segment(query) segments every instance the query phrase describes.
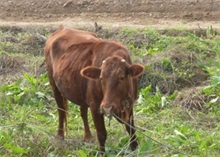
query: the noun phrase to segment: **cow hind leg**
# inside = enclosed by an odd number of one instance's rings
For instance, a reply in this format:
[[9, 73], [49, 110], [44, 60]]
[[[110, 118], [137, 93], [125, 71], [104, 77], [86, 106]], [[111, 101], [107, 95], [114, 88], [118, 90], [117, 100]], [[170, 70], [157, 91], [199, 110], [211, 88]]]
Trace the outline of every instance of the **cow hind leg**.
[[67, 105], [67, 101], [66, 98], [64, 98], [56, 86], [53, 91], [54, 91], [54, 96], [57, 104], [57, 108], [59, 117], [58, 132], [57, 131], [58, 137], [59, 137], [63, 139], [64, 139], [64, 136], [67, 131], [67, 107], [68, 109]]
[[93, 137], [92, 139], [92, 135], [89, 127], [88, 118], [88, 107], [85, 106], [81, 106], [80, 108], [81, 116], [83, 121], [85, 134], [84, 138], [85, 139], [83, 140], [87, 142], [92, 141]]
[[[67, 103], [67, 99], [63, 97], [61, 93], [57, 87], [53, 77], [53, 72], [51, 67], [49, 66], [51, 65], [47, 65], [47, 69], [49, 81], [53, 91], [54, 96], [56, 101], [58, 113], [59, 119], [58, 131], [57, 132], [58, 137], [64, 139], [65, 132], [67, 132], [67, 107], [68, 109]], [[45, 61], [48, 62], [52, 62], [49, 60]]]
[[128, 132], [130, 136], [130, 146], [132, 151], [134, 151], [138, 146], [137, 138], [135, 134], [134, 123], [133, 116], [131, 116], [130, 119], [129, 125], [125, 124], [126, 130]]

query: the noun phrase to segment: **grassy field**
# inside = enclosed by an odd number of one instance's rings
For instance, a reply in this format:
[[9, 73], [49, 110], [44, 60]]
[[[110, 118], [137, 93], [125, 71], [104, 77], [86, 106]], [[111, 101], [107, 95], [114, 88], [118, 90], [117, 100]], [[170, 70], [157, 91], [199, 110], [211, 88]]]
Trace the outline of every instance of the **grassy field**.
[[[116, 40], [120, 41], [127, 46], [131, 54], [133, 61], [145, 65], [145, 72], [139, 80], [139, 97], [135, 105], [135, 122], [139, 144], [139, 148], [133, 152], [129, 149], [128, 136], [123, 125], [120, 124], [114, 119], [105, 118], [108, 135], [106, 146], [106, 152], [107, 156], [166, 156], [178, 157], [193, 156], [215, 157], [220, 154], [220, 56], [220, 31], [210, 27], [204, 30], [187, 30], [183, 28], [178, 28], [170, 30], [156, 30], [146, 29], [142, 30], [122, 28], [123, 29], [102, 29], [97, 32], [99, 37]], [[69, 156], [77, 156], [81, 157], [92, 156], [97, 156], [98, 149], [96, 140], [92, 143], [88, 143], [82, 142], [83, 134], [83, 128], [82, 121], [80, 117], [79, 109], [76, 105], [69, 103], [68, 130], [68, 135], [64, 141], [57, 138], [56, 133], [58, 122], [58, 116], [56, 106], [43, 64], [44, 58], [42, 53], [44, 45], [45, 38], [51, 33], [53, 29], [46, 27], [29, 28], [9, 27], [0, 27], [0, 34], [0, 151], [0, 156], [6, 157], [19, 156], [46, 156], [50, 157]], [[96, 138], [96, 135], [92, 119], [90, 114], [89, 119], [94, 137]]]

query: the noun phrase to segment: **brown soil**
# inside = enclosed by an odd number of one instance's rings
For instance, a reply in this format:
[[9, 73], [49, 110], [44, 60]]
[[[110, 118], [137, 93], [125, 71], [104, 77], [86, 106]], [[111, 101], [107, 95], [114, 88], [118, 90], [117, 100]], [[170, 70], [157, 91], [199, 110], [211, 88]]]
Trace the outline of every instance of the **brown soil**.
[[218, 23], [220, 20], [220, 0], [107, 0], [51, 0], [47, 1], [43, 0], [21, 0], [17, 1], [7, 0], [1, 0], [0, 7], [0, 21], [1, 25], [41, 25], [50, 24], [55, 25], [63, 23], [68, 25], [72, 25], [76, 27], [88, 25], [88, 26], [95, 21], [100, 22], [104, 25], [108, 26], [137, 27], [143, 28], [144, 27], [151, 27], [160, 29], [174, 27], [195, 27], [207, 27], [211, 25], [216, 28], [220, 28]]

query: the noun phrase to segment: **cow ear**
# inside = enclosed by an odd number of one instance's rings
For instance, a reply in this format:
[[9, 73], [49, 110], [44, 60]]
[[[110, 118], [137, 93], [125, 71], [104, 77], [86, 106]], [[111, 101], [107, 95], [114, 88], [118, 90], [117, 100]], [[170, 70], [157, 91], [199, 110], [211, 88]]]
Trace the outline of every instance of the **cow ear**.
[[99, 78], [100, 77], [101, 69], [93, 66], [89, 66], [87, 67], [82, 69], [80, 73], [81, 73], [82, 76], [88, 79], [93, 79], [94, 80]]
[[133, 77], [137, 77], [141, 75], [144, 71], [144, 67], [142, 65], [136, 64], [132, 64], [129, 68], [129, 74]]

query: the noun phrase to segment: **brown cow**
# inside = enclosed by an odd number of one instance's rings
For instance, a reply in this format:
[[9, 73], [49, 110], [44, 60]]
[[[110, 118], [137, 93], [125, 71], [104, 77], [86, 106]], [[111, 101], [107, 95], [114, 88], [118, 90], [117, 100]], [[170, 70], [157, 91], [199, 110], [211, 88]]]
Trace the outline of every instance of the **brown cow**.
[[137, 96], [137, 78], [144, 70], [143, 66], [137, 64], [133, 64], [126, 48], [120, 44], [116, 42], [98, 39], [91, 33], [60, 26], [53, 34], [48, 37], [44, 53], [45, 53], [47, 67], [49, 80], [53, 90], [55, 99], [58, 107], [59, 118], [58, 135], [62, 138], [64, 138], [67, 120], [66, 111], [67, 113], [67, 99], [80, 106], [81, 116], [83, 120], [85, 133], [84, 140], [86, 141], [91, 140], [92, 136], [89, 127], [87, 115], [88, 107], [90, 107], [97, 134], [99, 145], [100, 153], [105, 153], [105, 143], [107, 136], [107, 134], [104, 122], [104, 114], [109, 114], [114, 116], [119, 121], [125, 124], [126, 129], [130, 136], [130, 145], [132, 150], [135, 150], [138, 145], [135, 134], [133, 118], [133, 104]]

